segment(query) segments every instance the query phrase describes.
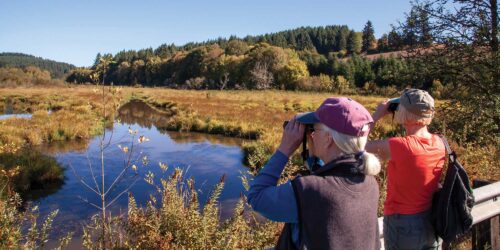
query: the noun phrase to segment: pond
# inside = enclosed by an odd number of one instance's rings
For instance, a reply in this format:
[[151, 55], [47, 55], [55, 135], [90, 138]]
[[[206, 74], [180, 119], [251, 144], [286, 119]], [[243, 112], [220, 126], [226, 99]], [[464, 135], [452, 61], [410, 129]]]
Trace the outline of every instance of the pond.
[[[141, 102], [132, 102], [120, 107], [118, 118], [111, 129], [106, 130], [105, 143], [110, 145], [104, 150], [105, 179], [107, 190], [115, 178], [119, 176], [127, 160], [127, 156], [131, 154], [138, 171], [128, 168], [122, 179], [108, 195], [108, 203], [124, 191], [124, 194], [109, 207], [114, 216], [127, 212], [128, 190], [130, 184], [135, 183], [129, 190], [140, 205], [145, 205], [151, 195], [157, 195], [155, 188], [143, 180], [148, 172], [154, 173], [156, 183], [172, 174], [175, 168], [183, 169], [185, 177], [195, 179], [195, 186], [198, 191], [201, 205], [206, 201], [212, 190], [224, 174], [225, 185], [219, 201], [221, 206], [221, 219], [229, 218], [235, 205], [244, 189], [240, 176], [247, 175], [243, 160], [244, 155], [241, 149], [242, 139], [196, 133], [184, 133], [158, 130], [161, 124], [168, 121], [168, 117]], [[39, 207], [40, 215], [45, 216], [57, 208], [59, 213], [54, 221], [51, 237], [64, 235], [69, 231], [75, 231], [75, 238], [82, 234], [82, 225], [90, 221], [91, 216], [99, 212], [92, 204], [100, 204], [99, 196], [82, 184], [82, 180], [90, 186], [95, 187], [92, 175], [96, 175], [97, 183], [100, 183], [101, 160], [100, 151], [100, 135], [88, 141], [53, 143], [43, 146], [39, 150], [54, 157], [65, 169], [64, 173], [65, 179], [60, 189], [47, 195], [37, 195], [41, 197], [30, 202]], [[140, 144], [137, 140], [141, 134], [150, 140]], [[167, 164], [168, 168], [165, 172], [159, 167], [159, 162]], [[143, 166], [144, 155], [149, 163]], [[123, 152], [125, 147], [129, 147], [129, 153]]]

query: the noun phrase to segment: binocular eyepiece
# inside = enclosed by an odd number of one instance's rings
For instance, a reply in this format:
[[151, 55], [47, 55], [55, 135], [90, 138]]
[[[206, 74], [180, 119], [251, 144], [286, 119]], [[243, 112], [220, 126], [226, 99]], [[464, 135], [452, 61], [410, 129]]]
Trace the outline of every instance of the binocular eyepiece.
[[288, 120], [285, 120], [283, 124], [283, 129], [286, 127], [289, 122]]
[[[314, 127], [313, 124], [305, 124], [306, 128], [305, 130], [305, 134], [307, 132], [312, 132], [314, 131]], [[289, 122], [289, 120], [285, 120], [283, 123], [283, 129], [285, 129], [285, 128]]]
[[397, 110], [400, 103], [400, 99], [398, 98], [392, 98], [394, 99], [390, 99], [389, 102], [388, 109], [386, 109], [390, 112], [395, 113], [396, 109]]

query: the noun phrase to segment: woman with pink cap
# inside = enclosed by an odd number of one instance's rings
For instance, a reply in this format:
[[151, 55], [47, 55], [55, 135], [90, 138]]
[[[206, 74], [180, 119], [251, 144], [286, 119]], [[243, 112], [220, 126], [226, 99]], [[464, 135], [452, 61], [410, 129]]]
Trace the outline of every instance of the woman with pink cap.
[[[379, 194], [378, 185], [374, 177], [380, 170], [380, 163], [374, 155], [364, 151], [369, 130], [373, 120], [369, 112], [360, 104], [348, 97], [327, 98], [316, 111], [298, 115], [288, 123], [284, 130], [281, 143], [278, 149], [252, 182], [247, 199], [255, 211], [272, 220], [286, 223], [275, 249], [380, 249], [377, 214]], [[322, 160], [325, 164], [306, 176], [300, 176], [281, 185], [277, 185], [281, 174], [289, 158], [302, 142], [305, 129], [312, 154]]]

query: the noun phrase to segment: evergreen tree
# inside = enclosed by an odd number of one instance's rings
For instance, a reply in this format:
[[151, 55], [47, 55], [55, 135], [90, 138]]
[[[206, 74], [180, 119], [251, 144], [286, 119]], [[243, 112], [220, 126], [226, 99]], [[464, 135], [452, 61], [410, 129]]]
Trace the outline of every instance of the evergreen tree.
[[361, 52], [362, 46], [362, 34], [354, 31], [351, 31], [349, 34], [348, 38], [347, 47], [349, 53], [352, 54], [358, 54]]
[[349, 33], [348, 29], [347, 32], [345, 30], [341, 30], [341, 31], [337, 33], [336, 42], [337, 42], [338, 50], [338, 51], [347, 50], [347, 41]]
[[419, 19], [418, 12], [416, 8], [412, 8], [410, 12], [406, 17], [406, 21], [403, 27], [403, 37], [404, 45], [407, 45], [411, 47], [415, 46], [419, 44], [419, 32], [420, 34]]
[[398, 50], [402, 47], [403, 43], [403, 38], [401, 34], [399, 33], [395, 27], [392, 27], [392, 29], [389, 33], [387, 39], [388, 37], [388, 50]]
[[377, 44], [377, 48], [379, 52], [384, 52], [389, 51], [389, 41], [388, 36], [387, 34], [383, 34], [379, 40], [378, 38]]
[[96, 55], [92, 68], [98, 67], [96, 66], [99, 65], [101, 61], [102, 56], [100, 52]]
[[174, 44], [166, 45], [168, 44], [163, 44], [158, 47], [158, 48], [154, 50], [154, 53], [155, 55], [160, 57], [161, 58], [168, 58], [174, 55], [177, 50], [176, 46]]
[[364, 27], [362, 35], [362, 51], [364, 51], [366, 52], [375, 48], [375, 43], [376, 41], [374, 33], [374, 29], [372, 24], [371, 21], [367, 21], [367, 22]]
[[433, 41], [429, 19], [428, 11], [429, 11], [426, 6], [420, 6], [418, 9], [418, 14], [419, 36], [419, 44], [424, 46], [426, 47], [432, 45]]
[[72, 70], [75, 69], [75, 66], [70, 64], [55, 61], [20, 53], [0, 53], [0, 67], [13, 67], [25, 69], [29, 67], [36, 67], [42, 70], [47, 70], [53, 78], [62, 78]]
[[297, 39], [297, 48], [295, 49], [300, 50], [315, 49], [315, 48], [309, 35], [309, 34], [303, 31], [299, 33], [296, 39]]

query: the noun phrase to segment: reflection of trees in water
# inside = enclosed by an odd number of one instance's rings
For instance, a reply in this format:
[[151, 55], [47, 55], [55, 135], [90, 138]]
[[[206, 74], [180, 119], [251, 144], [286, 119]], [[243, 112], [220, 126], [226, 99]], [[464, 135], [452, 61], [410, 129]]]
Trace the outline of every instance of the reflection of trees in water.
[[171, 114], [167, 112], [161, 112], [153, 108], [144, 102], [140, 101], [132, 101], [125, 104], [118, 109], [118, 119], [123, 123], [131, 125], [136, 124], [146, 128], [151, 128], [152, 126], [159, 127], [166, 127]]
[[208, 141], [213, 144], [236, 145], [240, 146], [243, 140], [238, 138], [234, 138], [217, 135], [211, 135], [202, 133], [188, 132], [178, 132], [168, 131], [162, 128], [170, 127], [168, 125], [169, 119], [172, 115], [171, 113], [158, 111], [144, 102], [135, 100], [125, 104], [118, 109], [118, 118], [123, 123], [131, 125], [137, 124], [143, 127], [151, 129], [154, 125], [161, 133], [166, 134], [177, 143], [192, 143]]
[[[62, 167], [53, 156], [47, 155], [44, 154], [34, 148], [28, 147], [14, 153], [6, 153], [0, 154], [0, 162], [3, 166], [2, 169], [10, 170], [20, 165], [21, 171], [18, 175], [13, 176], [9, 185], [14, 188], [16, 192], [20, 194], [23, 201], [31, 200], [45, 197], [58, 191], [62, 186], [64, 182], [64, 176]], [[0, 180], [0, 184], [4, 181], [3, 176]]]
[[213, 144], [217, 144], [241, 146], [241, 145], [244, 140], [240, 138], [225, 137], [225, 136], [200, 133], [192, 132], [175, 132], [163, 130], [159, 130], [163, 133], [167, 133], [171, 139], [178, 143], [194, 143], [203, 142], [207, 141]]
[[[118, 110], [119, 115], [117, 118], [123, 123], [131, 125], [139, 124], [142, 127], [150, 129], [153, 127], [168, 127], [164, 125], [168, 122], [170, 116], [167, 112], [163, 113], [151, 107], [147, 104], [141, 101], [132, 101], [126, 104], [125, 104]], [[177, 143], [197, 143], [206, 141], [213, 144], [234, 145], [240, 146], [244, 140], [240, 138], [225, 137], [225, 136], [191, 132], [182, 132], [168, 131], [165, 129], [157, 129], [163, 134], [167, 134], [171, 139]], [[90, 140], [68, 140], [66, 141], [54, 141], [48, 144], [45, 144], [37, 148], [41, 152], [52, 155], [56, 154], [72, 152], [84, 153], [88, 148]]]
[[22, 194], [23, 200], [28, 201], [35, 200], [46, 197], [59, 191], [62, 186], [64, 183], [64, 181], [56, 181], [58, 182], [53, 182], [44, 184], [43, 188], [35, 189], [30, 190], [25, 193]]
[[44, 153], [52, 155], [62, 153], [75, 152], [82, 153], [86, 151], [88, 147], [89, 143], [89, 140], [68, 140], [66, 141], [54, 141], [48, 144], [47, 144], [40, 146], [39, 150]]
[[11, 114], [15, 113], [13, 111], [13, 107], [12, 103], [8, 98], [5, 102], [1, 102], [0, 105], [1, 110], [3, 110], [3, 114]]

